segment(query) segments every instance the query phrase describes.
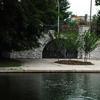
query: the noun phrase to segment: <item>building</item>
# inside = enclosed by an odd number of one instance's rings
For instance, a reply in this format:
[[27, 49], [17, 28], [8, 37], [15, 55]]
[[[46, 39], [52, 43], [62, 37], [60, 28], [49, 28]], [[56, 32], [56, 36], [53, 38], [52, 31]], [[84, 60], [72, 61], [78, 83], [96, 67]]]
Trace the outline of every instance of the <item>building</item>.
[[90, 16], [89, 16], [86, 14], [83, 16], [72, 15], [71, 18], [74, 22], [75, 20], [80, 26], [80, 24], [83, 25], [89, 25], [90, 21]]

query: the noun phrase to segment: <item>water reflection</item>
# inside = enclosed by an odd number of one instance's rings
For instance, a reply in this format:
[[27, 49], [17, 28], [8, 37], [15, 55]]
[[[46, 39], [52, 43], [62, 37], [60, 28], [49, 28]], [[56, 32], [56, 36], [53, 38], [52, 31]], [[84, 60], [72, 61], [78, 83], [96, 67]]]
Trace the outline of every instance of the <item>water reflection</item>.
[[3, 98], [2, 100], [38, 100], [100, 100], [100, 74], [76, 73], [34, 73], [28, 74], [30, 73], [24, 74], [19, 74], [15, 73], [17, 74], [0, 74], [0, 97]]
[[75, 74], [71, 73], [72, 74], [68, 73], [70, 74], [55, 74], [49, 75], [51, 74], [43, 76], [44, 84], [44, 90], [46, 93], [45, 92], [43, 97], [46, 98], [42, 100], [96, 100], [97, 98], [97, 96], [93, 94], [96, 94], [96, 90], [95, 92], [93, 91], [92, 90], [92, 89], [89, 83], [90, 83], [90, 80], [88, 79], [92, 79], [91, 78], [89, 74], [77, 74], [73, 73]]

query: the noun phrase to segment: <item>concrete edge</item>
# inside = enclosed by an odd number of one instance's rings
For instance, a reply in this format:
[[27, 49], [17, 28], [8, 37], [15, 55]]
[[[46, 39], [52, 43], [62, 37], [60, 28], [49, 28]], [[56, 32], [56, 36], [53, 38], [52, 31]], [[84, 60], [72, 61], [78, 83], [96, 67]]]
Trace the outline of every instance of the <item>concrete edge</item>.
[[100, 73], [100, 70], [0, 70], [0, 73]]

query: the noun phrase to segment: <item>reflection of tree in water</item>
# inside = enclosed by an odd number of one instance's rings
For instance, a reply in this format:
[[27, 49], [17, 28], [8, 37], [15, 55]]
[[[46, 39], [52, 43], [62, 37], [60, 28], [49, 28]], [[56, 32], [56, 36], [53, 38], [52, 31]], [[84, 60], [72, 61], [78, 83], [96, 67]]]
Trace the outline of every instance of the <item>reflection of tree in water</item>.
[[[42, 98], [43, 96], [42, 100], [72, 100], [70, 99], [74, 100], [78, 99], [80, 100], [80, 97], [83, 100], [84, 100], [84, 97], [87, 100], [98, 100], [100, 99], [96, 99], [96, 95], [95, 94], [92, 90], [91, 92], [91, 87], [89, 85], [90, 82], [89, 77], [90, 75], [85, 73], [85, 74], [80, 73], [82, 74], [76, 73], [78, 74], [72, 73], [68, 73], [66, 74], [48, 74], [47, 76], [47, 74], [43, 76], [43, 91], [42, 95], [43, 93]], [[95, 99], [93, 99], [94, 97]]]
[[[94, 86], [89, 83], [91, 83], [90, 76], [91, 78], [91, 74], [87, 73], [78, 73], [74, 75], [75, 79], [75, 85], [76, 85], [74, 89], [75, 91], [72, 95], [72, 96], [78, 98], [76, 97], [82, 98], [82, 100], [85, 100], [83, 99], [87, 100], [100, 100], [98, 99], [97, 98], [96, 92], [94, 92], [95, 90], [95, 88], [93, 89]], [[94, 81], [93, 83], [95, 83]], [[92, 88], [91, 89], [91, 87], [92, 87]], [[100, 91], [100, 90], [99, 89], [99, 91]], [[73, 100], [74, 100], [74, 99], [73, 98]]]
[[9, 94], [10, 95], [9, 91], [10, 85], [9, 77], [5, 75], [0, 75], [0, 98], [3, 100], [4, 100], [8, 99], [9, 100]]
[[86, 92], [85, 92], [84, 96], [88, 96], [92, 98], [94, 98], [94, 100], [100, 100], [100, 78], [98, 74], [94, 73], [95, 74], [92, 73], [88, 74], [84, 74], [84, 87], [83, 85], [85, 91], [86, 89]]
[[43, 85], [44, 89], [43, 87], [44, 91], [43, 96], [44, 97], [43, 100], [66, 100], [64, 99], [68, 97], [67, 96], [72, 94], [74, 91], [74, 78], [73, 74], [68, 75], [70, 74], [53, 74], [51, 75], [47, 75], [43, 76], [44, 80], [43, 78], [44, 82]]
[[74, 73], [45, 73], [47, 74], [41, 73], [42, 74], [37, 73], [39, 74], [24, 74], [4, 75], [0, 75], [0, 97], [4, 99], [1, 100], [7, 100], [5, 99], [6, 97], [10, 100], [100, 100], [100, 73], [98, 76], [98, 74]]
[[40, 84], [39, 81], [40, 81], [40, 77], [39, 77], [40, 75], [31, 74], [32, 75], [26, 74], [19, 74], [19, 73], [17, 74], [13, 73], [15, 74], [2, 73], [4, 74], [0, 73], [0, 100], [40, 100], [40, 94], [39, 96], [40, 90], [40, 86], [39, 88]]

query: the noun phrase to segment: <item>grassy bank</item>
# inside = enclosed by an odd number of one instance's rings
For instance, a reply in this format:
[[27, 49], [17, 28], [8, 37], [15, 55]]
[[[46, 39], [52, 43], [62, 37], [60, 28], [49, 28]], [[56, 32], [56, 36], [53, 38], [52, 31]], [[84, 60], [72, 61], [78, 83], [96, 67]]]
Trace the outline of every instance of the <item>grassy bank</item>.
[[0, 67], [17, 67], [21, 66], [22, 62], [21, 64], [21, 61], [13, 59], [0, 59]]

